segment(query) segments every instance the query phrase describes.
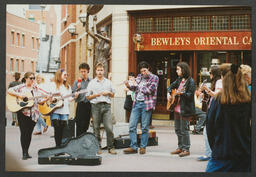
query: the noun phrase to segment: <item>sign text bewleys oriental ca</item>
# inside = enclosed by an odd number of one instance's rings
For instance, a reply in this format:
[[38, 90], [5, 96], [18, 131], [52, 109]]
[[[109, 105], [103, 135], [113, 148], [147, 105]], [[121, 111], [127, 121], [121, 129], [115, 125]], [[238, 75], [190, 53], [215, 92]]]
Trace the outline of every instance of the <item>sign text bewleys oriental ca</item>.
[[[251, 36], [251, 32], [196, 32], [192, 33], [157, 33], [159, 34], [153, 33], [146, 33], [141, 35], [144, 39], [142, 43], [144, 51], [151, 50], [251, 50], [252, 39]], [[136, 46], [134, 50], [137, 50]]]

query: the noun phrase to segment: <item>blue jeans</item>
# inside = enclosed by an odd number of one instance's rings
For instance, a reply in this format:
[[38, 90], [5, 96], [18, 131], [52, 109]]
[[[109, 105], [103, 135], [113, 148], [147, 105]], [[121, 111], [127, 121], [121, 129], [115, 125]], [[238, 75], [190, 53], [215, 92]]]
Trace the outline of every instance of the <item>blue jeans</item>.
[[136, 102], [132, 110], [130, 117], [129, 127], [129, 131], [131, 142], [130, 147], [135, 150], [139, 149], [138, 148], [137, 139], [137, 127], [139, 119], [140, 117], [141, 119], [141, 125], [142, 133], [140, 147], [142, 148], [146, 148], [148, 141], [148, 135], [150, 119], [152, 113], [152, 109], [151, 109], [147, 111], [145, 109], [145, 104], [144, 102], [136, 101]]
[[47, 126], [45, 122], [41, 116], [42, 115], [40, 115], [37, 121], [36, 126], [36, 130], [37, 132], [41, 132], [41, 124], [44, 128], [45, 127]]
[[53, 120], [60, 120], [67, 121], [68, 120], [68, 116], [70, 115], [66, 114], [62, 114], [52, 113], [50, 117], [52, 121]]
[[205, 142], [205, 154], [207, 157], [211, 157], [211, 153], [212, 153], [208, 140], [206, 129], [206, 127], [205, 125], [203, 132], [203, 134]]

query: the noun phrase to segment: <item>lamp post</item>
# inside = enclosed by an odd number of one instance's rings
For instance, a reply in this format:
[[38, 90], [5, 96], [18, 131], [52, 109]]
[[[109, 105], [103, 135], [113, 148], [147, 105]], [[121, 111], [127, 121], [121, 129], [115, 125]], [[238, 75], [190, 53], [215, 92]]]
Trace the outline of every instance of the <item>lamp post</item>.
[[68, 32], [73, 36], [74, 35], [78, 35], [76, 32], [76, 27], [74, 23], [71, 23], [68, 27]]

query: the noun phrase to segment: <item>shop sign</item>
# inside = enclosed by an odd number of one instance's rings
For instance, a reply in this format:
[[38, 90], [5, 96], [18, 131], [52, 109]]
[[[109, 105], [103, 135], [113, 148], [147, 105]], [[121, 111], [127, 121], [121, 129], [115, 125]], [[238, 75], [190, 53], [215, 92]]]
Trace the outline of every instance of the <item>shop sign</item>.
[[[143, 50], [200, 50], [251, 50], [252, 41], [251, 32], [195, 32], [191, 33], [149, 33], [141, 34], [144, 42], [140, 45], [143, 45]], [[137, 50], [137, 48], [134, 49]]]

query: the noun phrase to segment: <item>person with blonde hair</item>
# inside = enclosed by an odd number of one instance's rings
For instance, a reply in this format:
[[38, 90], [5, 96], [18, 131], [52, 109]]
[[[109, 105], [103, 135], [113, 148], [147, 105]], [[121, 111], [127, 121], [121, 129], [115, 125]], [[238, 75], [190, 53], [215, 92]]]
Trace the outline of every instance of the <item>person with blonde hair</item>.
[[248, 87], [248, 88], [251, 92], [251, 67], [248, 65], [246, 65], [242, 64], [241, 66], [240, 64], [242, 74], [244, 75], [244, 79], [246, 80]]
[[251, 128], [250, 124], [251, 116], [251, 94], [248, 88], [240, 67], [234, 64], [230, 65], [221, 65], [220, 68], [222, 75], [222, 89], [212, 101], [208, 111], [206, 128], [207, 128], [208, 141], [212, 151], [212, 156], [207, 165], [206, 172], [217, 172], [221, 171], [238, 172], [250, 172], [251, 168]]
[[[70, 115], [69, 105], [69, 101], [73, 100], [72, 96], [71, 98], [67, 98], [63, 99], [63, 107], [59, 108], [56, 109], [50, 116], [52, 124], [54, 128], [54, 134], [55, 142], [57, 147], [61, 145], [62, 141], [62, 137], [64, 128], [67, 124], [69, 113]], [[63, 69], [59, 69], [55, 74], [55, 75], [52, 82], [49, 85], [49, 92], [52, 93], [60, 93], [61, 97], [63, 97], [72, 93], [71, 88], [71, 87], [68, 83], [67, 79], [68, 75], [66, 71]], [[54, 99], [51, 99], [51, 101], [54, 101], [55, 97]]]
[[[41, 126], [43, 126], [44, 127], [43, 132], [44, 134], [47, 131], [48, 127], [45, 122], [44, 119], [43, 120], [41, 113], [36, 124], [36, 131], [32, 134], [36, 135], [40, 135], [42, 134], [41, 130]], [[36, 78], [36, 82], [38, 87], [39, 87], [40, 90], [42, 86], [42, 85], [45, 81], [44, 76], [43, 78], [42, 74], [37, 74], [35, 78]]]

